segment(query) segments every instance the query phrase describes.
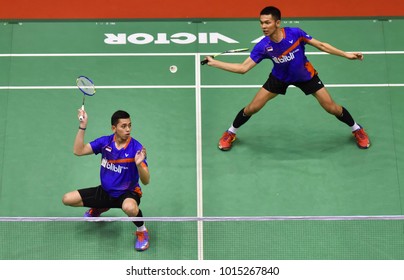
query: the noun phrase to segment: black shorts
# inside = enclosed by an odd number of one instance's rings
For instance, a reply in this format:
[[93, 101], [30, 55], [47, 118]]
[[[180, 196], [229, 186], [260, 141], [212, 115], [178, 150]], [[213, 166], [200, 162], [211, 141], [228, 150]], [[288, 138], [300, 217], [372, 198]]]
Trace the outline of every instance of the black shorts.
[[127, 198], [132, 198], [136, 201], [139, 206], [140, 204], [140, 198], [139, 194], [133, 191], [128, 191], [124, 194], [116, 198], [112, 197], [103, 189], [101, 185], [99, 186], [90, 188], [80, 189], [78, 191], [80, 194], [83, 202], [83, 206], [87, 207], [96, 208], [122, 208], [123, 201]]
[[293, 85], [299, 88], [307, 95], [313, 94], [319, 90], [324, 87], [324, 85], [318, 76], [319, 75], [314, 75], [312, 79], [308, 81], [291, 83], [286, 83], [280, 80], [275, 77], [271, 73], [269, 76], [268, 80], [264, 83], [263, 88], [273, 93], [285, 95], [286, 93], [287, 88], [291, 85]]

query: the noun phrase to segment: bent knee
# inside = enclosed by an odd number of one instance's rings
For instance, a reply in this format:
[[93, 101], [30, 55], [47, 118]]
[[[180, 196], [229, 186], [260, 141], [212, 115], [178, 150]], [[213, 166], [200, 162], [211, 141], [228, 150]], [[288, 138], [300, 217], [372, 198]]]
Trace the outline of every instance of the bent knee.
[[122, 209], [127, 215], [132, 216], [136, 216], [138, 214], [139, 210], [137, 205], [133, 203], [125, 203], [122, 205]]
[[73, 191], [75, 192], [70, 192], [63, 195], [62, 199], [62, 203], [67, 206], [82, 206], [82, 200], [80, 195], [78, 191]]
[[64, 194], [62, 198], [62, 203], [67, 206], [70, 206], [72, 202], [71, 201], [69, 194]]

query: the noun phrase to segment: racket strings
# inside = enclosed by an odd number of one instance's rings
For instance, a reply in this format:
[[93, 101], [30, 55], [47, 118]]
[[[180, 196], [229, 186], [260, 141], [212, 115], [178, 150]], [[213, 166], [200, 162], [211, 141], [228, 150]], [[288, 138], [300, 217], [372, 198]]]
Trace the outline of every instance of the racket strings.
[[94, 95], [95, 93], [95, 87], [91, 80], [85, 77], [79, 77], [77, 80], [77, 85], [80, 90], [84, 93], [88, 95]]

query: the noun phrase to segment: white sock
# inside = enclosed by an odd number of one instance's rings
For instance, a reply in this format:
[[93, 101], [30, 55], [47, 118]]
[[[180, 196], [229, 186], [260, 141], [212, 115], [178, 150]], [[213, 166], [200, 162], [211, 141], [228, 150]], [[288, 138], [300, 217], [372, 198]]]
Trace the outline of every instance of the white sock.
[[229, 131], [235, 134], [236, 134], [236, 133], [238, 129], [239, 128], [235, 128], [232, 124], [231, 127], [227, 130]]
[[138, 232], [142, 231], [146, 231], [147, 230], [145, 226], [146, 225], [142, 225], [142, 226], [137, 228], [137, 231], [140, 231]]
[[352, 131], [355, 131], [361, 128], [355, 121], [355, 124], [352, 126], [351, 127]]

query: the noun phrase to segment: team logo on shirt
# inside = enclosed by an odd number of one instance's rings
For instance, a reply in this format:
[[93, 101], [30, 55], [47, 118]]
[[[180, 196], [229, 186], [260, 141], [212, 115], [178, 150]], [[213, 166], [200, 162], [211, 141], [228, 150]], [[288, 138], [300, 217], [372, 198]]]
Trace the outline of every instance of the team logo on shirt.
[[272, 46], [268, 46], [266, 49], [267, 52], [269, 52], [273, 51], [273, 47]]
[[112, 148], [108, 146], [107, 145], [105, 149], [107, 152], [111, 152], [112, 150]]

